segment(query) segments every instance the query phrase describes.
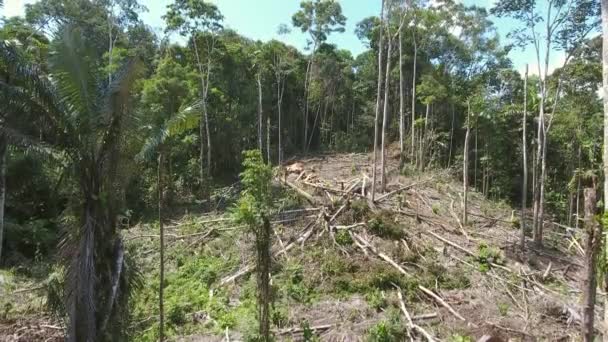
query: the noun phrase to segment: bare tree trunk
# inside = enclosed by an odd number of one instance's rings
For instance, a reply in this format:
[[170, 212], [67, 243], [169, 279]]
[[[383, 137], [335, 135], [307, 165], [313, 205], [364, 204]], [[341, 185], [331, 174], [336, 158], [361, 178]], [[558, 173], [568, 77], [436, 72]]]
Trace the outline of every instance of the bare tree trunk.
[[415, 125], [416, 117], [415, 113], [416, 105], [416, 85], [417, 63], [417, 46], [415, 32], [415, 27], [413, 33], [414, 52], [413, 63], [412, 89], [411, 118], [412, 118], [411, 123], [412, 148], [411, 155], [412, 163], [415, 163], [416, 139], [416, 132]]
[[447, 167], [449, 168], [451, 165], [451, 161], [453, 145], [454, 126], [455, 124], [455, 110], [453, 102], [452, 104], [452, 115], [451, 122], [450, 139], [449, 154], [448, 158], [448, 162]]
[[[204, 164], [205, 156], [203, 145], [203, 142], [206, 134], [207, 154], [207, 175], [211, 175], [211, 143], [209, 123], [207, 100], [208, 100], [208, 93], [211, 68], [211, 57], [207, 55], [206, 68], [206, 73], [204, 72], [198, 48], [198, 45], [195, 38], [193, 38], [193, 43], [198, 66], [201, 85], [203, 116], [202, 120], [199, 125], [200, 153], [199, 152], [200, 162], [200, 167], [199, 174], [201, 186], [204, 186], [205, 180], [205, 168]], [[209, 55], [213, 49], [213, 44], [209, 53]]]
[[281, 165], [282, 161], [282, 124], [282, 102], [284, 90], [284, 81], [282, 82], [279, 75], [277, 85], [277, 98], [278, 120], [278, 165]]
[[257, 83], [258, 89], [258, 147], [260, 151], [260, 152], [263, 156], [263, 133], [262, 102], [262, 94], [261, 77], [261, 73], [257, 72], [259, 73], [256, 76]]
[[163, 296], [164, 288], [164, 234], [163, 211], [163, 180], [162, 182], [163, 154], [161, 150], [158, 159], [158, 178], [157, 182], [158, 190], [158, 213], [160, 241], [160, 251], [159, 290], [159, 339], [162, 342], [164, 339], [164, 300]]
[[400, 143], [400, 165], [403, 161], [404, 147], [405, 123], [405, 115], [404, 108], [405, 104], [404, 91], [404, 80], [403, 59], [402, 36], [402, 28], [400, 28], [398, 36], [399, 42], [399, 93], [400, 105], [399, 114], [400, 112], [399, 121]]
[[262, 226], [256, 238], [257, 251], [258, 289], [258, 307], [259, 333], [263, 340], [264, 341], [270, 341], [270, 299], [271, 301], [270, 289], [271, 251], [270, 253], [271, 244], [272, 228], [268, 219], [264, 218]]
[[585, 229], [586, 233], [585, 246], [585, 277], [583, 281], [583, 294], [582, 303], [583, 311], [582, 334], [585, 342], [590, 342], [594, 341], [594, 321], [597, 283], [596, 274], [597, 259], [600, 253], [602, 241], [602, 230], [600, 224], [595, 220], [596, 197], [596, 192], [594, 188], [586, 188], [584, 192], [585, 202]]
[[478, 164], [478, 126], [479, 128], [478, 122], [478, 118], [476, 118], [475, 129], [475, 136], [474, 157], [474, 189], [478, 189], [477, 184]]
[[428, 129], [428, 125], [430, 110], [430, 103], [427, 103], [426, 106], [424, 128], [421, 135], [419, 151], [419, 159], [420, 163], [419, 168], [420, 170], [424, 170], [426, 161], [425, 158], [424, 151], [426, 148], [428, 143], [427, 139]]
[[270, 129], [271, 122], [270, 119], [270, 115], [267, 115], [266, 129], [267, 131], [266, 140], [267, 158], [267, 162], [270, 166], [272, 164], [271, 162], [270, 143], [271, 139], [270, 138], [271, 127]]
[[468, 181], [469, 151], [470, 129], [470, 102], [467, 103], [468, 108], [467, 117], [467, 125], [465, 137], [463, 163], [463, 188], [464, 192], [463, 197], [463, 216], [462, 220], [464, 225], [468, 225], [468, 215], [467, 211], [468, 209]]
[[[390, 85], [391, 56], [392, 50], [392, 38], [388, 26], [386, 30], [386, 35], [388, 38], [388, 48], [386, 62], [386, 71], [384, 93], [385, 91], [384, 101], [383, 120], [382, 124], [381, 147], [381, 192], [385, 192], [386, 180], [386, 168], [385, 164], [386, 150], [385, 152], [386, 146], [385, 137], [389, 119], [389, 112], [388, 114], [389, 107]], [[387, 22], [390, 22], [390, 18], [388, 18], [387, 17]], [[389, 17], [390, 17], [390, 9], [388, 12]]]
[[0, 135], [0, 264], [2, 260], [3, 235], [4, 229], [4, 217], [6, 194], [6, 169], [7, 157], [6, 159], [7, 151], [7, 144], [6, 140], [4, 136]]
[[522, 130], [522, 141], [523, 143], [522, 147], [523, 161], [523, 174], [522, 197], [521, 224], [521, 239], [520, 243], [522, 252], [525, 250], [525, 232], [526, 228], [525, 217], [525, 212], [527, 205], [527, 188], [528, 190], [527, 182], [528, 178], [527, 161], [527, 140], [526, 136], [527, 116], [527, 93], [528, 71], [528, 65], [526, 65], [525, 75], [524, 82], [524, 98]]
[[384, 18], [384, 14], [385, 0], [382, 1], [381, 16], [380, 37], [378, 55], [378, 72], [377, 93], [375, 114], [374, 127], [374, 142], [373, 155], [372, 178], [372, 191], [371, 189], [372, 202], [375, 200], [376, 188], [377, 158], [377, 153], [379, 122], [381, 99], [382, 85], [383, 81], [382, 64], [383, 42], [384, 37], [383, 30], [384, 26], [383, 22]]
[[[604, 192], [603, 196], [604, 210], [604, 214], [608, 213], [608, 182], [606, 178], [608, 174], [608, 99], [608, 0], [601, 0], [601, 7], [603, 39], [602, 61], [603, 67], [603, 94], [604, 116], [604, 128], [603, 135], [604, 139], [603, 158], [604, 184]], [[604, 289], [608, 291], [608, 272], [604, 272]], [[608, 305], [605, 305], [604, 314], [604, 324], [608, 324]], [[607, 237], [606, 245], [608, 249], [608, 234]]]

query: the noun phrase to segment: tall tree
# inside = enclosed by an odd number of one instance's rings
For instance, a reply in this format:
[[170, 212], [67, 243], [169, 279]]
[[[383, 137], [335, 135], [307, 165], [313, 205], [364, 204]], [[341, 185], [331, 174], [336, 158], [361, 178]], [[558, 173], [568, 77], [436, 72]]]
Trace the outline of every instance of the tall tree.
[[59, 28], [53, 47], [53, 54], [49, 64], [53, 75], [52, 80], [47, 79], [38, 67], [30, 65], [16, 65], [15, 55], [1, 49], [2, 63], [11, 63], [15, 66], [13, 78], [24, 83], [26, 93], [19, 100], [25, 108], [35, 108], [45, 120], [46, 126], [40, 135], [44, 140], [63, 153], [79, 186], [78, 196], [80, 226], [62, 242], [63, 253], [66, 257], [65, 304], [69, 318], [68, 341], [88, 341], [118, 339], [125, 334], [128, 293], [134, 276], [125, 265], [127, 257], [117, 227], [117, 216], [120, 205], [121, 182], [129, 175], [119, 175], [118, 163], [128, 163], [119, 152], [124, 131], [123, 127], [130, 114], [129, 106], [130, 90], [136, 78], [139, 63], [131, 61], [116, 72], [111, 83], [107, 84], [107, 75], [99, 72], [100, 68], [96, 61], [100, 54], [98, 49], [88, 43], [79, 27], [69, 25]]
[[383, 31], [384, 23], [384, 17], [386, 1], [382, 0], [380, 20], [379, 24], [380, 26], [379, 37], [378, 60], [377, 88], [376, 101], [374, 127], [373, 155], [372, 176], [372, 188], [371, 193], [372, 202], [374, 201], [376, 192], [377, 155], [379, 122], [383, 79], [383, 71], [382, 67], [383, 63], [383, 45], [384, 35]]
[[522, 123], [522, 147], [523, 173], [521, 203], [522, 201], [521, 216], [521, 240], [520, 242], [522, 251], [526, 250], [525, 249], [525, 238], [526, 222], [525, 224], [526, 215], [525, 213], [527, 205], [528, 183], [528, 175], [527, 152], [527, 138], [526, 134], [527, 120], [527, 108], [528, 100], [527, 102], [528, 79], [528, 67], [527, 63], [525, 67], [524, 86], [523, 118]]
[[[212, 151], [208, 107], [208, 98], [210, 86], [210, 79], [213, 69], [213, 61], [217, 38], [217, 32], [222, 29], [221, 21], [223, 17], [216, 5], [202, 0], [177, 0], [168, 6], [168, 11], [163, 17], [167, 25], [166, 32], [178, 31], [183, 36], [190, 36], [190, 43], [192, 44], [199, 73], [201, 88], [202, 117], [199, 124], [200, 160], [199, 175], [201, 184], [204, 188], [206, 175], [210, 176], [212, 165]], [[205, 175], [205, 160], [204, 145], [205, 137], [207, 146], [206, 167]], [[200, 47], [201, 43], [205, 46], [204, 50]]]
[[[603, 193], [604, 203], [604, 216], [608, 213], [608, 150], [607, 145], [608, 147], [608, 0], [601, 0], [601, 7], [602, 29], [603, 36], [602, 53], [603, 87], [602, 97], [604, 110], [603, 150], [603, 163], [604, 185]], [[604, 324], [608, 324], [608, 307], [605, 307], [604, 312]], [[608, 275], [605, 275], [604, 284], [604, 289], [608, 289]], [[604, 246], [608, 249], [608, 237], [607, 235]]]
[[592, 187], [584, 189], [585, 207], [585, 276], [583, 280], [583, 296], [582, 300], [583, 316], [581, 325], [583, 338], [584, 342], [590, 342], [594, 341], [594, 326], [596, 295], [597, 281], [596, 274], [597, 264], [602, 244], [602, 230], [601, 225], [597, 222], [595, 217], [596, 201], [596, 190]]
[[[533, 168], [536, 176], [534, 182], [534, 209], [533, 224], [534, 240], [537, 245], [542, 244], [546, 169], [546, 142], [549, 130], [551, 126], [546, 117], [547, 99], [549, 95], [548, 78], [552, 51], [557, 47], [566, 51], [565, 65], [587, 36], [591, 32], [597, 27], [597, 21], [594, 17], [598, 14], [599, 8], [593, 0], [561, 1], [562, 0], [530, 1], [519, 1], [501, 0], [496, 3], [491, 12], [500, 17], [510, 17], [520, 21], [524, 24], [524, 28], [514, 30], [510, 36], [515, 40], [516, 44], [522, 47], [533, 46], [536, 56], [540, 80], [539, 87], [539, 105], [537, 139], [537, 149]], [[555, 89], [556, 95], [560, 90]]]
[[314, 66], [314, 61], [317, 50], [321, 44], [327, 40], [328, 36], [332, 33], [345, 31], [346, 18], [342, 13], [342, 8], [339, 2], [335, 0], [306, 0], [300, 2], [300, 10], [292, 16], [292, 25], [301, 29], [301, 31], [310, 35], [308, 43], [311, 48], [311, 53], [308, 60], [305, 76], [304, 89], [303, 119], [304, 123], [304, 139], [303, 150], [307, 152], [309, 141], [308, 137], [309, 103], [309, 88], [312, 81], [312, 73]]

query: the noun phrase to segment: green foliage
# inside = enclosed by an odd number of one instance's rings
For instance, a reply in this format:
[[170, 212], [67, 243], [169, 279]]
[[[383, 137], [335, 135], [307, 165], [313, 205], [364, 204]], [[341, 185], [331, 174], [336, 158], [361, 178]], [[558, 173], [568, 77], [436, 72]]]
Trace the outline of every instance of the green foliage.
[[343, 246], [347, 246], [352, 244], [353, 242], [352, 238], [347, 230], [338, 230], [335, 235], [335, 239], [338, 244]]
[[464, 335], [457, 334], [450, 336], [451, 337], [447, 340], [450, 342], [473, 342], [474, 340], [472, 337]]
[[404, 228], [395, 223], [395, 219], [392, 213], [387, 211], [383, 211], [371, 218], [368, 222], [368, 226], [371, 232], [378, 236], [385, 238], [394, 240], [398, 240], [404, 238], [406, 234], [405, 235]]
[[476, 261], [479, 265], [479, 270], [483, 272], [487, 271], [491, 268], [493, 263], [500, 265], [504, 264], [504, 257], [502, 252], [498, 248], [491, 246], [486, 245], [485, 243], [481, 243], [478, 247], [478, 255]]
[[401, 319], [401, 316], [397, 310], [389, 310], [387, 313], [387, 318], [377, 323], [369, 329], [366, 337], [366, 341], [373, 342], [385, 342], [400, 341], [406, 339], [406, 329], [404, 324]]
[[501, 302], [499, 303], [497, 303], [498, 310], [501, 316], [506, 317], [508, 314], [510, 307], [509, 303]]
[[263, 218], [268, 216], [272, 207], [271, 179], [273, 175], [271, 167], [264, 163], [262, 155], [259, 150], [244, 151], [244, 160], [243, 162], [244, 170], [240, 175], [244, 190], [233, 211], [233, 216], [236, 222], [244, 223], [256, 229], [262, 225]]

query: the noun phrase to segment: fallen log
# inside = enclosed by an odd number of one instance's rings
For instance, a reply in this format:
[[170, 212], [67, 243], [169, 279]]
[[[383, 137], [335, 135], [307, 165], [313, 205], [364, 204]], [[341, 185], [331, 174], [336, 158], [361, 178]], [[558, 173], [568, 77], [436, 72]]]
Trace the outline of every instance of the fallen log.
[[440, 297], [434, 293], [430, 290], [419, 284], [418, 288], [431, 297], [437, 302], [444, 307], [457, 318], [463, 321], [467, 320], [463, 317], [455, 310]]
[[412, 330], [416, 331], [422, 335], [430, 342], [434, 342], [435, 340], [432, 335], [431, 335], [425, 330], [421, 327], [417, 325], [413, 322], [413, 319], [406, 308], [403, 298], [401, 289], [397, 286], [398, 299], [399, 297], [400, 304], [400, 308], [406, 318], [407, 323], [409, 328]]

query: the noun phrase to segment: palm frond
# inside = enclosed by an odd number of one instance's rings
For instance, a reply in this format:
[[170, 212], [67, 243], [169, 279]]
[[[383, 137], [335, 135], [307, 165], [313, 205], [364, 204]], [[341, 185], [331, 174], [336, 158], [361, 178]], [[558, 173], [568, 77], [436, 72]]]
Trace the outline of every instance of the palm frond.
[[152, 159], [158, 148], [162, 144], [169, 138], [178, 135], [195, 128], [199, 125], [201, 118], [200, 114], [203, 103], [199, 100], [192, 104], [183, 108], [175, 115], [166, 122], [164, 126], [147, 139], [142, 149], [138, 154], [136, 158], [141, 161]]
[[103, 158], [111, 147], [115, 145], [118, 139], [118, 134], [121, 122], [124, 116], [128, 111], [126, 110], [129, 95], [133, 85], [140, 73], [142, 64], [140, 59], [136, 57], [124, 64], [100, 97], [100, 102], [98, 106], [100, 110], [99, 117], [98, 128], [102, 133], [101, 144], [98, 151], [98, 156]]
[[97, 113], [96, 106], [99, 95], [99, 89], [95, 72], [97, 65], [93, 62], [96, 58], [94, 49], [86, 43], [81, 31], [78, 27], [68, 25], [61, 29], [58, 37], [55, 41], [52, 55], [49, 62], [53, 73], [53, 79], [66, 113], [66, 118], [77, 124], [79, 133], [83, 136], [93, 137], [95, 119]]
[[65, 156], [62, 151], [58, 150], [47, 144], [35, 138], [10, 128], [0, 126], [0, 136], [3, 136], [8, 142], [9, 146], [13, 146], [23, 151], [27, 154], [35, 154], [40, 156], [58, 161], [64, 160]]

